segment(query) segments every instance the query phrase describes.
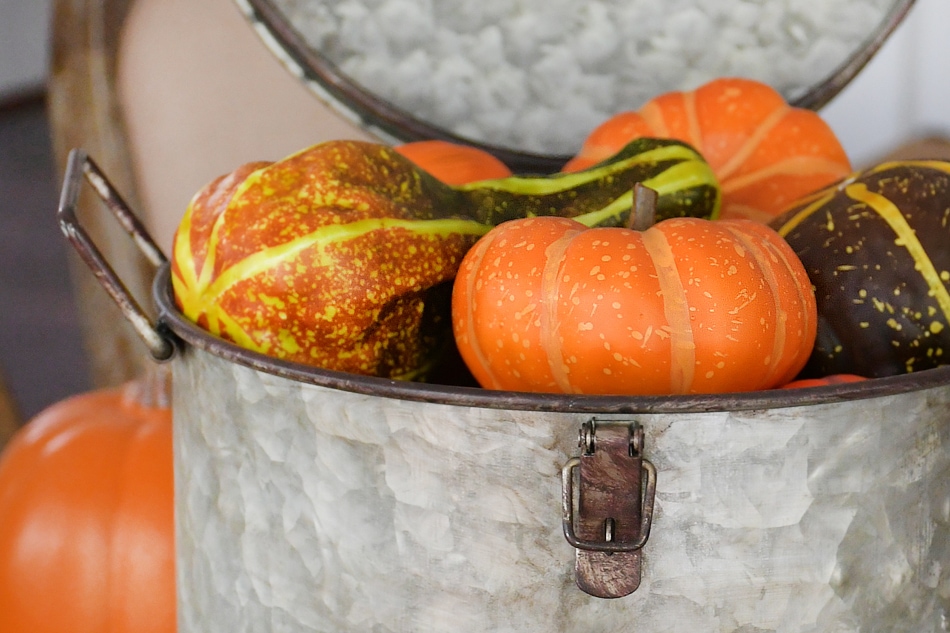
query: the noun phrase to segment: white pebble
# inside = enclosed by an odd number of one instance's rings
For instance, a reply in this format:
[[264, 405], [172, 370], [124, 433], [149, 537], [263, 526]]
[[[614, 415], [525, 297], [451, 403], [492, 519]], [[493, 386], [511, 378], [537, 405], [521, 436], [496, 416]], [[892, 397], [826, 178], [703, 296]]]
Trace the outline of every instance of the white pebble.
[[819, 82], [856, 50], [885, 16], [890, 0], [666, 0], [662, 3], [645, 0], [519, 0], [274, 0], [277, 5], [311, 45], [369, 91], [424, 120], [472, 140], [516, 149], [557, 154], [573, 154], [595, 125], [617, 112], [639, 108], [646, 101], [669, 90], [691, 90], [717, 76], [743, 76], [769, 83], [791, 100]]

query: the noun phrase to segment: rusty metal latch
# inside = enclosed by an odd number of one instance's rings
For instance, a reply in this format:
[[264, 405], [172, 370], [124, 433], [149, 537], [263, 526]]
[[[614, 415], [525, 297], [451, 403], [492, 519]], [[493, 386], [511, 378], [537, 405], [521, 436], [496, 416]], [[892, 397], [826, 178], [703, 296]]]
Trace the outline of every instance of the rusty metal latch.
[[[652, 523], [656, 483], [656, 469], [643, 455], [643, 428], [636, 422], [599, 421], [593, 419], [581, 425], [579, 443], [582, 454], [569, 460], [562, 469], [562, 489], [563, 529], [566, 540], [575, 548], [575, 580], [580, 589], [595, 597], [616, 598], [630, 594], [639, 587], [641, 576], [641, 550], [648, 540]], [[577, 481], [577, 492], [575, 496], [575, 477]]]

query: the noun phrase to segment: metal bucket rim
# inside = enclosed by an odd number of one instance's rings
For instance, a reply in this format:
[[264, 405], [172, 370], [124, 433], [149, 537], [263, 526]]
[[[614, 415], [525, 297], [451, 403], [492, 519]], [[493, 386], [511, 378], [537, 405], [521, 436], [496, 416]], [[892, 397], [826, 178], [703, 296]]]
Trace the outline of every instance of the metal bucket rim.
[[[237, 4], [271, 53], [317, 97], [345, 117], [393, 143], [438, 138], [479, 148], [493, 154], [517, 171], [556, 172], [569, 157], [529, 151], [463, 137], [448, 130], [443, 126], [429, 122], [378, 96], [342, 71], [321, 52], [313, 49], [273, 0], [239, 0]], [[893, 0], [882, 18], [857, 49], [801, 94], [787, 97], [791, 106], [818, 111], [842, 91], [868, 63], [902, 22], [914, 5], [914, 0]]]
[[153, 298], [157, 306], [159, 328], [174, 335], [180, 342], [242, 366], [298, 382], [365, 395], [394, 399], [487, 409], [614, 414], [697, 413], [743, 411], [799, 407], [870, 399], [950, 385], [950, 365], [902, 375], [800, 389], [782, 389], [716, 394], [641, 396], [564, 394], [499, 391], [470, 387], [403, 381], [334, 371], [283, 360], [249, 350], [211, 334], [182, 315], [174, 301], [170, 263], [166, 262], [158, 270], [153, 282]]

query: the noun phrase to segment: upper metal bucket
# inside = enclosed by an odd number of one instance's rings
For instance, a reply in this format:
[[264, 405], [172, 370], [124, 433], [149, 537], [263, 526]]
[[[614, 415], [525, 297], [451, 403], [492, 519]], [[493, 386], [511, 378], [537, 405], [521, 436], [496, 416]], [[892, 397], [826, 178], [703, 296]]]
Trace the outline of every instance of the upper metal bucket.
[[[510, 136], [499, 132], [491, 140], [451, 131], [450, 126], [422, 115], [408, 103], [426, 100], [407, 81], [400, 84], [401, 97], [394, 99], [366, 80], [360, 82], [342, 69], [323, 48], [316, 33], [334, 32], [328, 16], [342, 3], [317, 0], [239, 0], [235, 1], [262, 40], [288, 70], [312, 92], [342, 116], [385, 141], [392, 143], [438, 138], [478, 147], [496, 155], [517, 172], [556, 172], [570, 157], [566, 152], [546, 153], [511, 145]], [[829, 40], [834, 40], [835, 24], [854, 38], [830, 63], [826, 60], [810, 65], [815, 77], [811, 82], [781, 86], [772, 80], [782, 74], [783, 67], [801, 62], [791, 55], [777, 57], [760, 35], [753, 33], [760, 25], [747, 25], [743, 54], [765, 68], [763, 72], [725, 72], [772, 83], [793, 106], [818, 110], [840, 92], [872, 58], [910, 10], [914, 0], [885, 0], [843, 3], [828, 20]], [[815, 17], [802, 14], [806, 7], [781, 3], [746, 3], [747, 8], [760, 11], [769, 5], [787, 13], [780, 22], [787, 33], [775, 34], [790, 40], [817, 39]], [[673, 89], [689, 89], [723, 74], [722, 68], [695, 68], [686, 63], [671, 69], [667, 61], [661, 74], [666, 90], [657, 85], [652, 96]], [[413, 49], [437, 63], [440, 57], [436, 41], [424, 40]], [[579, 124], [566, 114], [550, 124], [549, 129], [573, 129]], [[520, 4], [493, 3], [486, 11], [511, 12], [515, 6], [528, 13], [531, 9]], [[708, 11], [710, 24], [718, 7], [700, 1], [690, 8], [701, 13]], [[365, 2], [365, 21], [371, 20], [384, 3]], [[644, 103], [626, 101], [604, 115], [640, 108]], [[610, 75], [603, 62], [589, 71], [591, 75]], [[570, 12], [583, 12], [583, 3], [575, 3]], [[684, 3], [669, 7], [668, 14], [684, 8]], [[386, 44], [374, 41], [368, 48], [385, 48]], [[420, 5], [405, 3], [404, 9], [415, 7], [421, 11]], [[700, 57], [715, 58], [716, 50]], [[849, 18], [843, 8], [857, 12]], [[488, 28], [497, 29], [506, 25], [491, 24]], [[857, 25], [857, 18], [865, 18], [864, 25]], [[477, 75], [471, 80], [476, 83], [484, 79]], [[537, 58], [518, 63], [534, 64]], [[553, 91], [566, 89], [562, 82]], [[725, 37], [726, 28], [720, 28], [720, 36]], [[866, 20], [873, 13], [879, 18]], [[514, 114], [501, 111], [498, 116]], [[389, 76], [398, 71], [392, 67]]]

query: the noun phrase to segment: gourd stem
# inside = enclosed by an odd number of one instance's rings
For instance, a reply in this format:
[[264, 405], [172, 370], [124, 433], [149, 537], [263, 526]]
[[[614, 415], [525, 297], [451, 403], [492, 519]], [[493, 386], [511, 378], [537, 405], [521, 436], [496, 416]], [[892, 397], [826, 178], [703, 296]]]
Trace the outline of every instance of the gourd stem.
[[657, 191], [638, 182], [633, 186], [633, 200], [632, 207], [627, 226], [627, 228], [638, 231], [645, 231], [651, 227], [656, 223], [656, 219], [658, 195]]

